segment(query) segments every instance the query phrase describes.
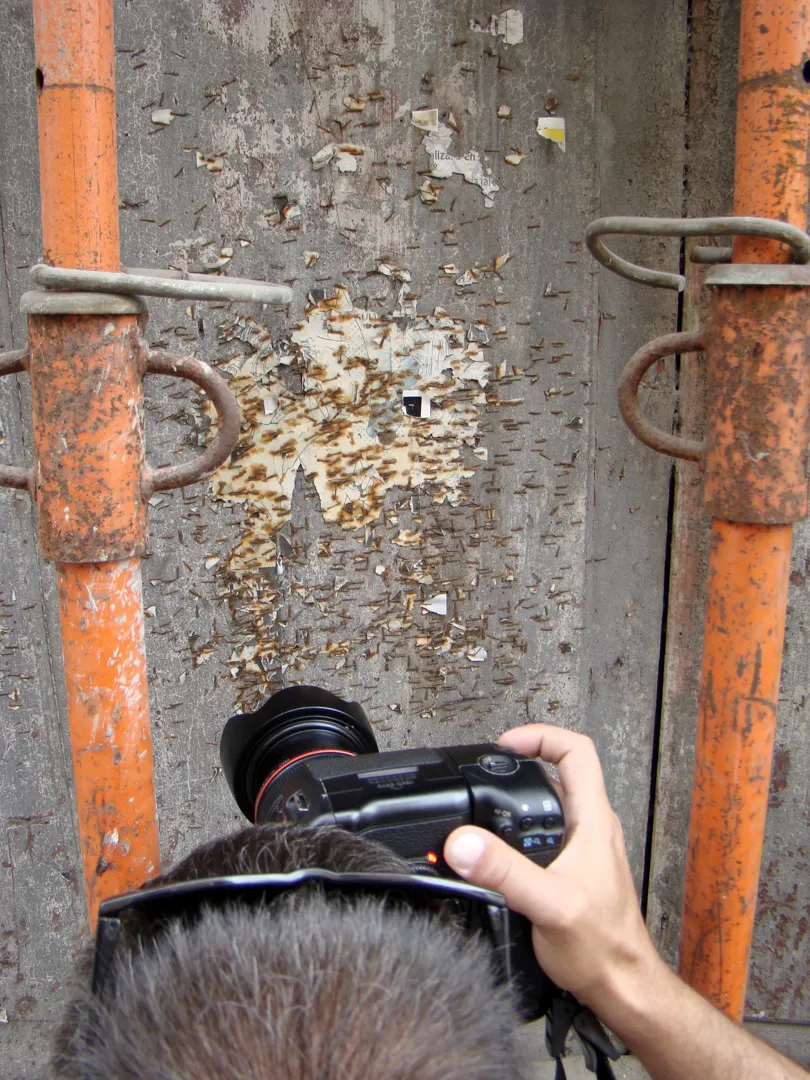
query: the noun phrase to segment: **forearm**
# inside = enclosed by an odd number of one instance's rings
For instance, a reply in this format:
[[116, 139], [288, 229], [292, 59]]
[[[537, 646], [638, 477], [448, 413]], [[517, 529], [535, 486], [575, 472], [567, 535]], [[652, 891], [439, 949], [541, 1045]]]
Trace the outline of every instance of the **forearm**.
[[808, 1074], [801, 1068], [735, 1024], [679, 979], [656, 955], [640, 962], [633, 971], [617, 978], [599, 1002], [592, 1002], [593, 1009], [639, 1059], [654, 1080], [731, 1080], [807, 1080]]

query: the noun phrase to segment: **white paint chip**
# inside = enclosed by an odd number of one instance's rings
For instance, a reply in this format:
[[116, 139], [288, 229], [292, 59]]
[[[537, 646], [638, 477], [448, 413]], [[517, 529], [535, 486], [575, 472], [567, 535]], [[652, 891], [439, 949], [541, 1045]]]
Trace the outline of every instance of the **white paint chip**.
[[224, 167], [224, 156], [216, 154], [206, 155], [197, 150], [195, 153], [196, 168], [204, 167], [210, 172], [221, 172]]
[[396, 110], [393, 117], [394, 121], [401, 120], [411, 109], [411, 101], [409, 100], [399, 107]]
[[490, 34], [495, 37], [502, 37], [506, 45], [514, 45], [523, 41], [523, 13], [516, 9], [509, 9], [499, 14], [491, 14], [488, 23], [484, 24], [475, 19], [470, 20], [470, 29], [478, 33]]
[[488, 655], [486, 648], [480, 646], [467, 653], [467, 659], [474, 663], [482, 663], [487, 659]]
[[337, 145], [332, 141], [311, 156], [311, 162], [313, 170], [317, 171], [323, 168], [332, 161], [337, 151]]
[[151, 119], [153, 124], [160, 126], [168, 126], [173, 120], [175, 116], [171, 109], [156, 109], [151, 114]]
[[557, 144], [564, 153], [566, 149], [566, 138], [565, 119], [561, 117], [538, 117], [536, 129], [541, 137]]
[[504, 156], [504, 162], [512, 166], [519, 166], [525, 155], [519, 151], [513, 151], [513, 152]]
[[417, 547], [421, 544], [422, 538], [422, 534], [416, 531], [408, 529], [403, 529], [391, 540], [394, 545], [402, 547]]
[[439, 126], [439, 114], [437, 108], [412, 111], [410, 124], [421, 130], [432, 133], [438, 132]]
[[447, 601], [448, 598], [446, 593], [442, 593], [434, 596], [422, 606], [427, 611], [437, 615], [446, 616], [448, 608]]
[[504, 104], [499, 106], [497, 113], [498, 119], [512, 119], [512, 114], [511, 109], [509, 105]]

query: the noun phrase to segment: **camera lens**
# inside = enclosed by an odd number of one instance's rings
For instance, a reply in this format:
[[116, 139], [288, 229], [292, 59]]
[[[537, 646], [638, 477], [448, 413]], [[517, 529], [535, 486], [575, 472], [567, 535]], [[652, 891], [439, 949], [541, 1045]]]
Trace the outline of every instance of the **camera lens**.
[[220, 757], [227, 782], [243, 814], [253, 823], [259, 797], [265, 787], [288, 767], [305, 757], [321, 755], [376, 753], [378, 749], [369, 721], [358, 703], [345, 701], [323, 689], [307, 686], [285, 688], [273, 695], [256, 711], [231, 717], [225, 725], [220, 744]]

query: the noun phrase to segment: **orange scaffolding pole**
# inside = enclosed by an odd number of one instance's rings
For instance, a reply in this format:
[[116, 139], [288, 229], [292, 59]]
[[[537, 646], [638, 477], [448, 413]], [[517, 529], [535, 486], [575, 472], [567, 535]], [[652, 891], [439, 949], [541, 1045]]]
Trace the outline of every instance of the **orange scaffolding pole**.
[[[780, 519], [757, 505], [756, 492], [746, 491], [750, 504], [740, 522], [712, 518], [705, 637], [679, 964], [681, 974], [692, 986], [735, 1019], [742, 1020], [765, 826], [785, 623], [793, 521], [807, 512], [786, 513], [778, 524], [744, 523]], [[803, 0], [743, 0], [741, 17], [734, 213], [782, 220], [807, 229], [809, 96], [803, 65], [810, 53], [810, 15]], [[794, 445], [786, 447], [785, 470], [794, 460], [803, 474], [806, 444], [806, 320], [800, 341], [786, 340], [774, 325], [800, 290], [770, 287], [765, 305], [758, 296], [748, 309], [747, 378], [757, 380], [762, 392], [760, 427], [780, 422]], [[773, 240], [738, 235], [733, 242], [734, 263], [786, 263], [786, 250]], [[713, 447], [739, 443], [739, 413], [733, 400], [709, 402], [723, 412], [714, 418]], [[707, 501], [724, 478], [707, 473]], [[726, 343], [743, 357], [729, 321]], [[795, 478], [806, 492], [806, 477]], [[790, 357], [799, 361], [788, 370]]]
[[[143, 450], [139, 431], [142, 414], [142, 376], [135, 347], [138, 314], [94, 315], [30, 316], [29, 324], [35, 455], [35, 488], [43, 553], [55, 559], [77, 811], [89, 920], [93, 927], [100, 901], [138, 886], [158, 869], [159, 853], [147, 687], [139, 555], [145, 535], [146, 509], [141, 493]], [[34, 0], [43, 245], [45, 263], [87, 270], [120, 271], [112, 0]]]

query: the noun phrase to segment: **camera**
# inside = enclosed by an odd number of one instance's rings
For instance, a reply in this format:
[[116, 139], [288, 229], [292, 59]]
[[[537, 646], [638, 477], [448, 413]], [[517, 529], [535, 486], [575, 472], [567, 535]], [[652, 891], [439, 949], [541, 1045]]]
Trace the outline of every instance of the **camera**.
[[254, 824], [336, 825], [384, 844], [411, 864], [414, 871], [453, 875], [442, 856], [443, 843], [453, 828], [471, 824], [486, 828], [543, 867], [549, 864], [562, 849], [564, 824], [561, 805], [540, 763], [493, 743], [379, 752], [370, 724], [360, 705], [314, 687], [300, 686], [280, 690], [255, 712], [231, 716], [224, 729], [219, 750], [224, 774], [242, 813]]
[[[490, 743], [380, 752], [363, 708], [316, 687], [298, 686], [278, 691], [256, 711], [231, 717], [225, 726], [219, 748], [223, 772], [242, 813], [254, 824], [336, 825], [379, 842], [409, 862], [414, 873], [458, 880], [443, 858], [444, 841], [454, 828], [470, 824], [487, 828], [540, 866], [546, 866], [560, 853], [565, 835], [561, 804], [540, 763], [517, 752]], [[530, 923], [524, 917], [509, 911], [503, 946], [504, 969], [514, 981], [527, 1021], [545, 1014], [555, 989], [537, 964], [532, 947]]]

